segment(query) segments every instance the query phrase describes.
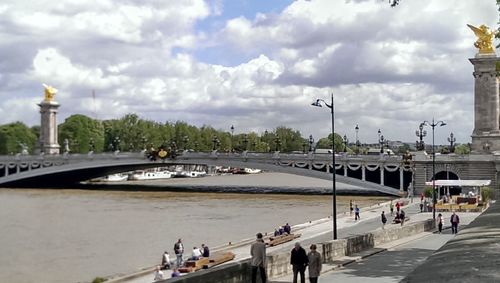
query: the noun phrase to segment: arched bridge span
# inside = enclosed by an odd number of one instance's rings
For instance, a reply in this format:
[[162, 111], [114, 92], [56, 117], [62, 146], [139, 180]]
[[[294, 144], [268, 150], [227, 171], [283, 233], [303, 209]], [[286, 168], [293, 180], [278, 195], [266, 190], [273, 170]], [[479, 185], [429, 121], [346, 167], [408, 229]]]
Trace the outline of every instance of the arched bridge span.
[[[116, 173], [148, 168], [171, 165], [197, 164], [206, 165], [256, 168], [268, 171], [280, 172], [318, 178], [332, 180], [332, 171], [331, 154], [291, 154], [269, 153], [221, 153], [215, 152], [185, 152], [173, 159], [168, 159], [152, 161], [147, 159], [143, 153], [125, 153], [76, 155], [68, 154], [53, 156], [19, 156], [0, 157], [0, 169], [3, 173], [0, 178], [0, 186], [7, 187], [56, 187], [72, 185], [81, 181]], [[401, 161], [384, 159], [382, 164], [374, 159], [368, 162], [362, 159], [346, 161], [339, 157], [335, 167], [337, 182], [357, 186], [392, 195], [398, 195], [400, 190], [382, 185], [384, 180], [384, 170], [380, 169], [379, 183], [370, 182], [365, 179], [365, 170], [369, 171], [378, 166], [387, 170], [399, 170], [403, 173], [403, 166], [399, 167]], [[347, 173], [353, 169], [360, 169], [363, 164], [362, 178], [349, 177]]]

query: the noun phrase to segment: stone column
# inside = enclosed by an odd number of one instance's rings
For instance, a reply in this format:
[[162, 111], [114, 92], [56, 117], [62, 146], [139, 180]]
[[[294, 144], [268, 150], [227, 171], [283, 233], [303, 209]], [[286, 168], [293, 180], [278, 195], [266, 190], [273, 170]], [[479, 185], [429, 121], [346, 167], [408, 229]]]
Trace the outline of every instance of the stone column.
[[362, 166], [362, 181], [366, 181], [366, 166], [364, 163]]
[[476, 58], [469, 59], [474, 66], [474, 129], [472, 135], [472, 150], [476, 152], [488, 152], [500, 150], [500, 104], [499, 81], [497, 76], [496, 65], [500, 60], [496, 55], [477, 55]]
[[58, 143], [58, 133], [56, 115], [60, 106], [57, 102], [44, 100], [39, 104], [40, 108], [41, 118], [41, 123], [39, 143], [39, 151], [48, 154], [59, 154], [60, 150], [60, 146]]
[[400, 191], [403, 192], [404, 190], [404, 169], [402, 164], [399, 169], [400, 173]]
[[380, 185], [384, 185], [384, 166], [382, 164], [379, 166], [380, 172]]

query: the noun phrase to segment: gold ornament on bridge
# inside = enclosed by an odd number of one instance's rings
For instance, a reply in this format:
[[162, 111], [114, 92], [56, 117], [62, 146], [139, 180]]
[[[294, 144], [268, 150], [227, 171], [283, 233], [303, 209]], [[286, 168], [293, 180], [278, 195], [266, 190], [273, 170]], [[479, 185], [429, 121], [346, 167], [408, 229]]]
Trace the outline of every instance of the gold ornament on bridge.
[[469, 24], [466, 25], [474, 32], [474, 33], [477, 37], [478, 38], [474, 44], [475, 47], [479, 49], [479, 54], [495, 54], [495, 50], [493, 46], [493, 40], [497, 32], [491, 30], [485, 25], [484, 24], [478, 27], [475, 27]]
[[54, 97], [58, 90], [51, 86], [44, 84], [43, 85], [44, 87], [45, 101], [53, 101]]

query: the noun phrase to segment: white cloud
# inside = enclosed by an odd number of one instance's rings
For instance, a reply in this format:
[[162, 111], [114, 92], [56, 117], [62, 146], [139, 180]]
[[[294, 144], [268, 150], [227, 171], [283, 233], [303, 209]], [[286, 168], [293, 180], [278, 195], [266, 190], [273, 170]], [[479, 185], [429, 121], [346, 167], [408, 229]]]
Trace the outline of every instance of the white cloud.
[[[379, 127], [390, 140], [414, 141], [414, 130], [422, 120], [436, 118], [449, 120], [447, 131], [453, 131], [461, 142], [467, 142], [472, 129], [472, 67], [466, 58], [474, 56], [474, 35], [466, 28], [465, 23], [494, 25], [498, 19], [495, 4], [484, 1], [403, 1], [396, 9], [381, 1], [334, 1], [328, 0], [294, 1], [282, 11], [256, 13], [251, 19], [241, 16], [226, 20], [223, 1], [181, 0], [177, 1], [133, 0], [124, 3], [111, 0], [97, 1], [62, 0], [57, 2], [41, 1], [32, 2], [8, 0], [0, 5], [0, 51], [7, 60], [0, 61], [0, 97], [10, 97], [0, 103], [0, 124], [20, 119], [29, 124], [37, 124], [39, 119], [35, 104], [42, 98], [41, 82], [47, 82], [59, 89], [60, 121], [75, 112], [103, 118], [115, 118], [133, 111], [144, 118], [160, 120], [182, 120], [198, 125], [209, 124], [223, 129], [233, 124], [241, 131], [271, 129], [282, 124], [299, 129], [306, 135], [324, 136], [329, 133], [328, 113], [308, 106], [314, 98], [327, 98], [332, 91], [336, 94], [337, 130], [352, 136], [355, 124], [360, 126], [360, 139], [374, 141]], [[230, 65], [215, 64], [239, 56], [237, 63]], [[26, 104], [33, 113], [25, 115], [5, 114], [26, 112]], [[200, 53], [208, 57], [204, 63], [199, 61]], [[91, 99], [92, 89], [96, 91], [96, 100]]]

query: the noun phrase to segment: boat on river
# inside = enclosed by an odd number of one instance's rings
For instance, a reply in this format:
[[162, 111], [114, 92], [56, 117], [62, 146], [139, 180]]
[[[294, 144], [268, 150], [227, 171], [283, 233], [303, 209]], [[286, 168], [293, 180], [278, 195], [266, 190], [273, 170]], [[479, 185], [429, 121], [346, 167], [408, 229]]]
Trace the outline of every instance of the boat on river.
[[128, 176], [129, 181], [130, 180], [148, 180], [167, 179], [172, 178], [175, 173], [167, 170], [161, 170], [157, 169], [155, 170], [140, 170], [136, 171]]

